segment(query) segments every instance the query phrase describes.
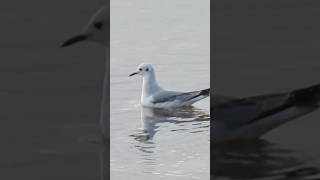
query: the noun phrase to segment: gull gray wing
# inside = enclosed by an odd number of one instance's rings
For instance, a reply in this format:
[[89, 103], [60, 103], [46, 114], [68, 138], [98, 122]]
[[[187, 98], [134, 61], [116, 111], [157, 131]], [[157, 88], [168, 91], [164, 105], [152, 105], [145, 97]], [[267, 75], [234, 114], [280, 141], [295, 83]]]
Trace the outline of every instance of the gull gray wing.
[[160, 103], [171, 102], [176, 101], [183, 102], [187, 102], [201, 96], [209, 96], [210, 90], [211, 89], [205, 89], [205, 90], [189, 92], [185, 92], [167, 91], [162, 91], [153, 96], [153, 101], [151, 102], [155, 104]]
[[219, 121], [229, 127], [234, 127], [232, 126], [238, 127], [250, 123], [267, 116], [278, 112], [290, 106], [290, 100], [289, 102], [290, 93], [282, 93], [280, 94], [275, 94], [242, 98], [235, 99], [221, 104], [213, 105], [214, 113], [214, 119], [219, 122]]
[[213, 104], [213, 115], [214, 119], [213, 124], [214, 129], [211, 135], [215, 141], [220, 141], [240, 139], [250, 139], [257, 138], [274, 128], [288, 121], [302, 116], [314, 111], [319, 107], [320, 95], [320, 85], [315, 85], [310, 87], [299, 89], [284, 93], [273, 94], [244, 98], [232, 99], [219, 104]]
[[251, 123], [263, 118], [269, 116], [286, 109], [294, 106], [299, 107], [312, 107], [316, 108], [319, 107], [320, 95], [320, 83], [312, 86], [304, 88], [291, 91], [292, 92], [256, 96], [245, 98], [240, 98], [228, 101], [225, 103], [217, 104], [213, 104], [214, 112], [215, 117], [217, 121], [222, 121], [226, 124], [235, 124], [233, 125], [246, 124]]

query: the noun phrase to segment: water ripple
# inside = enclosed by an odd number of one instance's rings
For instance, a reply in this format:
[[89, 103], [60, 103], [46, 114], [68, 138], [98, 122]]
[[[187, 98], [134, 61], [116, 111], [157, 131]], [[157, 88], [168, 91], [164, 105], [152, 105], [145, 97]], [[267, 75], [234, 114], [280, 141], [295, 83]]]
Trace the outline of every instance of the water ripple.
[[[175, 154], [180, 156], [176, 160], [169, 163], [163, 164], [157, 155], [162, 147], [158, 147], [157, 136], [159, 132], [159, 138], [170, 137], [179, 139], [180, 137], [191, 136], [202, 133], [209, 134], [210, 128], [210, 115], [197, 108], [191, 107], [171, 110], [148, 108], [141, 108], [141, 129], [133, 131], [135, 132], [129, 136], [133, 138], [132, 146], [140, 152], [141, 156], [138, 163], [143, 166], [143, 172], [148, 173], [162, 177], [170, 176], [179, 177], [186, 176], [196, 179], [200, 178], [195, 174], [188, 174], [188, 171], [183, 168], [185, 163], [188, 163], [197, 158], [202, 154], [198, 153], [193, 154], [187, 153], [179, 153], [183, 147], [173, 147], [170, 149], [166, 149], [168, 156]], [[208, 169], [203, 169], [199, 168], [199, 171], [208, 171]], [[162, 135], [166, 134], [166, 136]]]
[[315, 165], [305, 161], [306, 157], [301, 153], [291, 150], [282, 148], [277, 145], [272, 144], [266, 141], [247, 142], [236, 142], [220, 144], [216, 144], [213, 150], [213, 156], [211, 169], [211, 173], [216, 180], [234, 179], [261, 180], [271, 179], [282, 180], [315, 180], [320, 178], [320, 170]]

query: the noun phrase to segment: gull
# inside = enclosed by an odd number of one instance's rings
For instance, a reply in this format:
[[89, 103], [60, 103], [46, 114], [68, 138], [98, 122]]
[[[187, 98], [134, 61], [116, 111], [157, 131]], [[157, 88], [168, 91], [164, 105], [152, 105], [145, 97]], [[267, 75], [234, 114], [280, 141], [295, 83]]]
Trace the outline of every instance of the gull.
[[146, 107], [161, 108], [176, 108], [186, 106], [190, 106], [194, 103], [209, 96], [210, 94], [210, 88], [198, 91], [186, 92], [168, 91], [161, 88], [158, 84], [156, 80], [155, 72], [153, 66], [149, 64], [144, 63], [139, 66], [137, 71], [129, 75], [130, 76], [137, 75], [141, 75], [143, 78], [142, 92], [141, 99], [141, 104]]
[[[109, 43], [110, 39], [110, 23], [109, 4], [109, 0], [105, 7], [103, 7], [93, 14], [89, 21], [82, 31], [76, 35], [66, 40], [61, 46], [62, 48], [76, 44], [80, 42], [92, 42], [96, 43], [101, 46], [106, 47], [106, 57], [109, 57], [110, 51]], [[109, 147], [110, 142], [109, 113], [109, 97], [107, 96], [109, 93], [109, 71], [105, 71], [105, 75], [103, 83], [102, 96], [100, 108], [100, 125], [103, 145], [103, 149], [100, 156], [101, 162], [101, 179], [109, 179], [109, 174], [106, 170], [108, 166], [110, 160], [109, 155], [110, 154]], [[109, 63], [105, 63], [107, 69], [109, 69]]]
[[212, 123], [211, 139], [215, 142], [222, 142], [238, 140], [256, 140], [271, 130], [289, 121], [312, 112], [319, 107], [320, 95], [320, 84], [308, 87], [287, 92], [271, 94], [242, 98], [237, 98], [229, 97], [217, 94], [213, 94], [213, 102], [211, 106], [214, 116], [214, 120]]
[[[109, 1], [106, 5], [93, 14], [86, 26], [85, 26], [81, 32], [65, 41], [62, 45], [62, 48], [73, 45], [80, 42], [93, 42], [97, 44], [106, 48], [106, 57], [109, 57], [110, 51], [109, 43], [110, 25], [110, 20]], [[109, 107], [107, 107], [109, 104], [109, 99], [107, 95], [109, 94], [109, 71], [106, 70], [109, 69], [109, 63], [105, 63], [106, 67], [104, 80], [103, 85], [102, 96], [100, 109], [100, 124], [102, 133], [107, 139], [110, 133], [109, 128]]]
[[68, 39], [63, 43], [61, 47], [65, 47], [84, 41], [95, 42], [100, 44], [104, 46], [108, 46], [108, 40], [110, 32], [110, 26], [109, 21], [110, 23], [109, 16], [109, 11], [107, 7], [103, 7], [98, 10], [90, 19], [88, 23], [81, 32], [74, 36]]
[[[77, 43], [86, 41], [87, 42], [93, 42], [106, 47], [106, 57], [109, 57], [110, 51], [109, 40], [110, 42], [110, 19], [109, 6], [110, 2], [108, 1], [107, 5], [101, 8], [96, 12], [92, 16], [87, 24], [81, 32], [65, 41], [61, 46], [63, 48]], [[109, 97], [107, 96], [109, 93], [109, 72], [105, 70], [105, 75], [103, 83], [102, 96], [100, 110], [100, 124], [103, 146], [103, 148], [100, 154], [101, 168], [101, 180], [109, 179], [110, 176], [108, 171], [106, 170], [110, 161], [110, 156], [109, 158], [110, 151], [109, 144], [110, 144], [109, 111], [109, 107], [107, 107], [109, 102]], [[109, 63], [105, 63], [107, 69], [109, 69]]]

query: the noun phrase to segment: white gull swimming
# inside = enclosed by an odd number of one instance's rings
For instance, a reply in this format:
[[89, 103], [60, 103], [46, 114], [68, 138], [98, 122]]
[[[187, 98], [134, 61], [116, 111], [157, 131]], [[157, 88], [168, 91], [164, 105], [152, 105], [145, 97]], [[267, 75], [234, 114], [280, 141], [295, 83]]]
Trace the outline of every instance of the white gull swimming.
[[185, 92], [169, 91], [165, 90], [158, 85], [156, 78], [155, 71], [152, 65], [143, 63], [138, 68], [136, 72], [130, 74], [130, 76], [137, 75], [141, 75], [143, 78], [142, 92], [141, 99], [141, 104], [146, 107], [163, 108], [174, 108], [186, 106], [190, 106], [196, 102], [209, 96], [210, 94], [210, 88], [202, 90], [189, 92]]

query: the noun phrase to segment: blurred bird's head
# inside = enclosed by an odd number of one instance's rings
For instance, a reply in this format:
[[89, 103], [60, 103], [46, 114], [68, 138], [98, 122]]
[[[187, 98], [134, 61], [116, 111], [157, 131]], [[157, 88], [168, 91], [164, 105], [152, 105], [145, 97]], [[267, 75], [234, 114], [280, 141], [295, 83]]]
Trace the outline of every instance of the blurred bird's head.
[[78, 34], [66, 40], [61, 46], [61, 47], [65, 47], [81, 42], [85, 41], [94, 42], [107, 46], [109, 40], [110, 28], [109, 19], [109, 15], [106, 8], [102, 8], [93, 15], [88, 23], [82, 31]]

